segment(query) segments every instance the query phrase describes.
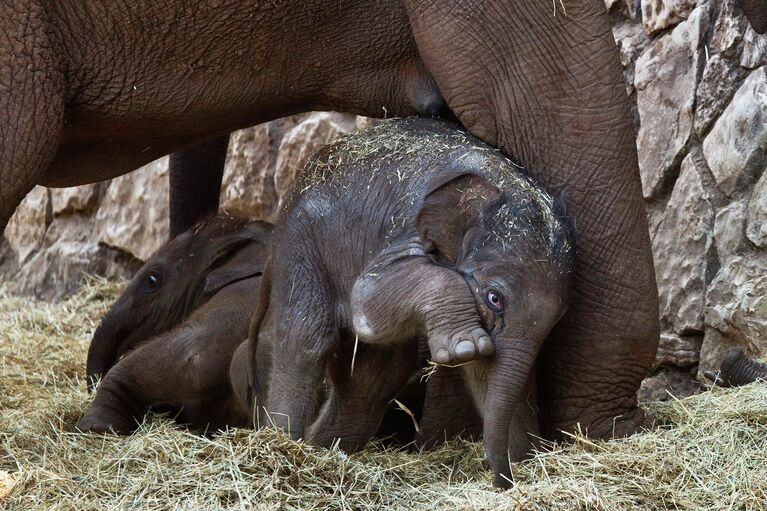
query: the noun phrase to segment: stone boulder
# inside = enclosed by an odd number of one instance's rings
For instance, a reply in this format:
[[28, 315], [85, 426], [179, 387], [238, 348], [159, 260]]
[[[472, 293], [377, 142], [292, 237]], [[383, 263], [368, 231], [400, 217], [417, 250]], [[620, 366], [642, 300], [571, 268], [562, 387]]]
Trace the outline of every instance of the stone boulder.
[[56, 217], [47, 229], [44, 248], [36, 252], [27, 265], [23, 265], [8, 283], [8, 288], [11, 292], [28, 295], [34, 295], [44, 300], [55, 301], [63, 299], [75, 292], [87, 276], [97, 275], [102, 277], [129, 279], [143, 263], [129, 254], [99, 242], [92, 237], [93, 219], [82, 214], [62, 217]]
[[662, 194], [673, 178], [684, 155], [693, 124], [696, 86], [698, 73], [704, 58], [704, 37], [709, 25], [710, 7], [706, 3], [693, 11], [687, 20], [675, 27], [672, 32], [656, 39], [637, 60], [635, 70], [635, 85], [637, 92], [637, 105], [641, 124], [638, 135], [637, 144], [643, 193], [646, 198], [653, 198]]
[[357, 129], [357, 121], [356, 116], [345, 114], [324, 112], [310, 117], [291, 129], [281, 141], [274, 171], [274, 186], [278, 199], [282, 198], [294, 179], [298, 170], [303, 167], [309, 157], [316, 149], [342, 134], [349, 133]]
[[750, 355], [763, 356], [767, 354], [767, 269], [767, 255], [763, 252], [746, 255], [733, 259], [731, 263], [721, 268], [707, 290], [706, 297], [705, 325], [706, 329], [701, 355], [699, 374], [707, 370], [717, 369], [728, 348], [734, 346], [741, 346]]
[[96, 214], [94, 230], [97, 240], [109, 246], [123, 251], [143, 261], [147, 259], [169, 239], [168, 189], [168, 159], [167, 155], [133, 172], [111, 180]]
[[746, 234], [749, 240], [755, 245], [760, 248], [767, 249], [767, 172], [762, 171], [762, 175], [754, 188], [748, 204], [747, 212], [744, 216], [747, 220]]
[[56, 188], [50, 189], [51, 195], [52, 212], [54, 216], [68, 215], [75, 213], [84, 213], [89, 214], [95, 211], [99, 204], [100, 200], [108, 187], [109, 182], [102, 182], [93, 184], [75, 187], [65, 188]]
[[685, 19], [690, 15], [696, 4], [696, 0], [641, 0], [641, 4], [642, 22], [644, 29], [648, 35], [652, 35]]
[[37, 186], [24, 199], [9, 222], [5, 230], [4, 237], [13, 252], [18, 265], [26, 264], [34, 253], [42, 247], [45, 237], [46, 230], [52, 219], [50, 191], [43, 187]]
[[715, 262], [715, 247], [712, 234], [715, 214], [699, 172], [689, 155], [683, 162], [680, 174], [665, 210], [662, 220], [652, 242], [660, 301], [660, 316], [663, 327], [681, 335], [703, 333], [704, 298], [707, 282], [707, 273]]
[[764, 168], [767, 148], [767, 83], [766, 67], [763, 66], [750, 74], [737, 91], [732, 99], [703, 142], [703, 151], [719, 190], [728, 196], [733, 196], [736, 191], [742, 191], [752, 186]]

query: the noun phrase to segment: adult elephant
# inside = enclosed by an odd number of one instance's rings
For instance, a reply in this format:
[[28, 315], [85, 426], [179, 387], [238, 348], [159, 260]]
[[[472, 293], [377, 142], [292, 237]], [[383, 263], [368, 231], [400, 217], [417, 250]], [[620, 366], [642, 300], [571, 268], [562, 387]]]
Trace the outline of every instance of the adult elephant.
[[[471, 132], [519, 162], [553, 194], [565, 190], [568, 213], [575, 218], [578, 234], [575, 284], [569, 312], [548, 340], [539, 367], [543, 427], [550, 434], [580, 425], [596, 438], [631, 433], [644, 421], [634, 394], [654, 358], [658, 336], [657, 293], [641, 193], [630, 108], [623, 86], [622, 71], [603, 1], [483, 0], [310, 0], [163, 2], [18, 0], [0, 2], [0, 110], [7, 115], [0, 129], [0, 228], [33, 185], [73, 186], [118, 176], [169, 152], [270, 119], [307, 110], [342, 110], [370, 116], [437, 113], [445, 103]], [[216, 203], [223, 141], [197, 147], [211, 164], [172, 178], [175, 233]]]
[[751, 27], [759, 34], [764, 34], [767, 30], [767, 0], [740, 0], [740, 5]]

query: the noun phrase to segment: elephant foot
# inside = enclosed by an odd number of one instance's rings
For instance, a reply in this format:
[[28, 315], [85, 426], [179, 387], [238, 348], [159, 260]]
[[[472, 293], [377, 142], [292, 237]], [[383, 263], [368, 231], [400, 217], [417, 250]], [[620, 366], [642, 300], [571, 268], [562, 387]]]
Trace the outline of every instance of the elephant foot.
[[642, 408], [637, 407], [617, 416], [592, 422], [588, 427], [586, 431], [589, 438], [607, 440], [614, 438], [622, 438], [630, 436], [644, 429], [651, 427], [653, 422], [652, 418], [647, 416]]
[[441, 335], [435, 332], [429, 335], [428, 342], [433, 362], [442, 365], [456, 365], [472, 361], [478, 358], [494, 355], [495, 348], [490, 337], [483, 328], [479, 327], [469, 329], [448, 335]]
[[77, 427], [81, 432], [99, 433], [112, 433], [124, 435], [130, 434], [135, 431], [138, 425], [137, 421], [120, 413], [115, 410], [91, 407], [78, 423]]

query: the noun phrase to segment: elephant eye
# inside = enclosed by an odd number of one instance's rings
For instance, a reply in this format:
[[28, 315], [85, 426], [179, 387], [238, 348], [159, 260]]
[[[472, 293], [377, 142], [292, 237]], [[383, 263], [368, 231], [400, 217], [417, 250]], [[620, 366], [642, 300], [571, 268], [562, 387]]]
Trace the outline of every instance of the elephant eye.
[[496, 312], [501, 312], [504, 308], [504, 299], [502, 294], [494, 289], [487, 290], [485, 297], [485, 301], [489, 308]]
[[160, 289], [162, 285], [162, 276], [160, 272], [156, 271], [151, 271], [147, 276], [144, 283], [144, 291], [147, 293], [153, 293]]

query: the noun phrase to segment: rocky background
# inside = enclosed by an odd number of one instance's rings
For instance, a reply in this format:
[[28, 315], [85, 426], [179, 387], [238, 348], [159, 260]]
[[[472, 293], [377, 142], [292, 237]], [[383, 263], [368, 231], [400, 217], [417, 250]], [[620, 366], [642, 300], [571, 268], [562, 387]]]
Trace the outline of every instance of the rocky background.
[[[767, 38], [752, 31], [733, 0], [605, 0], [625, 71], [626, 90], [634, 105], [639, 159], [660, 294], [661, 341], [653, 374], [644, 383], [642, 398], [664, 399], [668, 390], [680, 396], [697, 390], [694, 377], [717, 366], [728, 346], [741, 345], [751, 354], [767, 356], [767, 149]], [[167, 237], [167, 158], [160, 159], [129, 175], [103, 183], [70, 189], [35, 188], [15, 215], [0, 245], [0, 281], [13, 291], [56, 300], [74, 291], [83, 274], [128, 277]], [[340, 133], [347, 133], [374, 121], [338, 113], [311, 113], [284, 119], [234, 133], [229, 150], [220, 205], [228, 211], [273, 220], [280, 198], [299, 167], [316, 147]]]

